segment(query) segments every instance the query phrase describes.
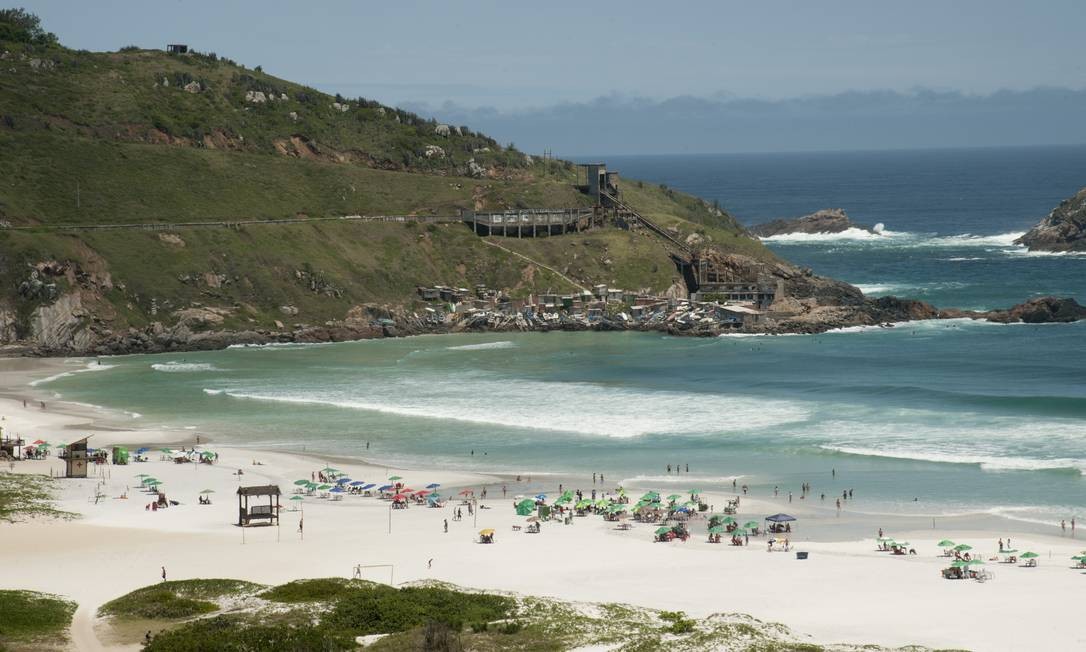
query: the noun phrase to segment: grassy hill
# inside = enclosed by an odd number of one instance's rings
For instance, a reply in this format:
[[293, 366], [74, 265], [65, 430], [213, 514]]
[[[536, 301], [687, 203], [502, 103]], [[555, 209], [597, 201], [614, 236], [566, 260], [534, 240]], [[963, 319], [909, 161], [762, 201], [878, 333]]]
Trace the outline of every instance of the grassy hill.
[[[177, 320], [176, 311], [194, 306], [222, 308], [222, 327], [271, 328], [291, 305], [290, 322], [318, 323], [340, 318], [359, 303], [411, 304], [417, 284], [485, 284], [517, 294], [570, 288], [566, 280], [485, 243], [464, 226], [318, 221], [290, 225], [85, 231], [69, 227], [111, 224], [148, 224], [384, 214], [455, 215], [458, 210], [585, 206], [591, 201], [577, 190], [577, 167], [566, 161], [540, 161], [464, 126], [446, 125], [363, 98], [334, 97], [212, 54], [176, 54], [131, 48], [101, 53], [66, 49], [25, 13], [0, 12], [0, 268], [0, 342], [40, 338], [65, 296], [72, 304], [59, 311], [85, 325], [114, 330]], [[582, 234], [534, 240], [499, 239], [504, 246], [565, 273], [583, 285], [599, 282], [662, 292], [678, 278], [666, 252], [649, 236], [606, 227]], [[684, 237], [696, 232], [722, 249], [769, 259], [773, 257], [729, 216], [701, 200], [651, 184], [624, 181], [624, 197], [632, 205]]]

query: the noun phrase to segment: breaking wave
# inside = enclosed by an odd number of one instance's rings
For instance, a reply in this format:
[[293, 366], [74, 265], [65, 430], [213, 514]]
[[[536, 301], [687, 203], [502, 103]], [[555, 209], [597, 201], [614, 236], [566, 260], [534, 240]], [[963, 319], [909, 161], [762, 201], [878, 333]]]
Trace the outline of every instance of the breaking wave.
[[272, 387], [251, 389], [203, 389], [209, 395], [224, 394], [232, 398], [288, 404], [323, 406], [376, 412], [411, 417], [448, 420], [498, 426], [620, 438], [630, 438], [656, 433], [695, 435], [729, 433], [738, 434], [805, 420], [810, 413], [802, 404], [781, 400], [674, 392], [657, 392], [610, 387], [591, 384], [531, 381], [509, 382], [468, 378], [449, 378], [426, 384], [424, 392], [416, 385], [399, 381], [363, 387], [284, 391]]
[[624, 487], [650, 487], [664, 485], [672, 485], [681, 486], [685, 489], [695, 488], [702, 489], [725, 486], [730, 489], [732, 481], [739, 481], [746, 477], [742, 475], [726, 476], [708, 476], [682, 473], [671, 475], [638, 475], [620, 480], [618, 484]]
[[859, 456], [887, 458], [936, 463], [974, 465], [986, 471], [1071, 471], [1086, 475], [1086, 459], [1058, 458], [1049, 459], [942, 452], [926, 450], [882, 449], [865, 447], [824, 444], [821, 448], [840, 453]]
[[44, 378], [33, 380], [27, 384], [34, 387], [52, 382], [61, 378], [70, 377], [76, 374], [81, 373], [99, 371], [103, 371], [115, 368], [117, 365], [104, 365], [93, 363], [88, 363], [85, 367], [59, 373]]
[[[841, 245], [886, 247], [891, 248], [966, 248], [977, 247], [1000, 250], [1006, 253], [1026, 254], [1030, 253], [1024, 246], [1013, 243], [1025, 232], [1011, 232], [987, 235], [967, 233], [948, 235], [941, 235], [933, 233], [900, 232], [885, 230], [873, 232], [854, 228], [838, 233], [819, 233], [811, 234], [799, 233], [775, 235], [761, 238], [766, 243], [786, 245], [799, 245], [817, 243], [825, 243]], [[970, 258], [960, 257], [965, 260]]]
[[220, 371], [222, 370], [210, 363], [195, 363], [173, 362], [157, 363], [149, 365], [153, 370], [168, 373], [192, 373], [201, 372]]
[[499, 341], [493, 342], [445, 347], [448, 349], [446, 350], [461, 351], [487, 350], [506, 349], [514, 348], [518, 345], [511, 341]]

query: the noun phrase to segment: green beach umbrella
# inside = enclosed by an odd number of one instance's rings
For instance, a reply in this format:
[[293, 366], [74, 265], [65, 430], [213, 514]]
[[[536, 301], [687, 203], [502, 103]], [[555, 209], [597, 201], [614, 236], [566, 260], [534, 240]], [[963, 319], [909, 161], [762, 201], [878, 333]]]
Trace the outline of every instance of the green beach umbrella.
[[659, 528], [655, 531], [655, 535], [660, 535], [665, 534], [671, 531], [671, 527], [664, 526]]
[[339, 471], [340, 470], [330, 467], [325, 467], [322, 471], [322, 472], [327, 473], [338, 473]]
[[702, 493], [700, 489], [695, 488], [693, 489], [689, 489], [688, 492], [689, 493], [693, 495], [697, 495], [701, 493]]
[[136, 474], [135, 477], [141, 479], [149, 477], [148, 474], [144, 474], [140, 473], [142, 474]]
[[584, 499], [575, 504], [575, 509], [584, 509], [593, 505], [591, 500]]
[[322, 484], [316, 488], [320, 491], [325, 491], [332, 488], [332, 485], [326, 484]]
[[749, 521], [742, 526], [744, 528], [750, 529], [754, 529], [758, 527], [758, 522], [754, 521]]
[[950, 548], [956, 546], [955, 542], [948, 539], [943, 539], [936, 545], [941, 548]]
[[735, 536], [746, 536], [748, 533], [746, 529], [742, 528], [738, 528], [731, 533]]
[[955, 568], [963, 568], [968, 566], [969, 562], [962, 560], [957, 560], [952, 562], [951, 566]]
[[160, 452], [167, 454], [172, 454], [173, 451], [171, 449], [167, 448], [164, 448], [160, 449]]
[[1006, 555], [1012, 555], [1017, 554], [1018, 551], [1014, 549], [1005, 549], [999, 554]]
[[962, 552], [972, 550], [972, 546], [965, 544], [960, 544], [952, 548], [956, 551]]
[[304, 500], [304, 497], [299, 495], [295, 495], [289, 498], [289, 500], [296, 501], [300, 501]]
[[299, 486], [304, 486], [310, 484], [310, 480], [300, 479], [294, 482], [294, 485]]
[[721, 534], [725, 532], [725, 528], [721, 526], [713, 526], [708, 529], [709, 534]]
[[205, 489], [198, 492], [201, 494], [211, 494], [215, 493], [215, 491], [211, 489]]
[[672, 494], [667, 497], [667, 500], [672, 501], [676, 501], [682, 498], [683, 498], [683, 496], [679, 494]]
[[397, 481], [402, 479], [402, 477], [401, 476], [397, 476], [393, 475], [395, 476], [391, 476], [387, 479], [390, 481]]
[[736, 520], [732, 517], [731, 516], [727, 516], [721, 520], [721, 523], [728, 525], [735, 524]]
[[1021, 554], [1020, 558], [1026, 559], [1030, 559], [1039, 557], [1039, 554], [1031, 551], [1028, 551]]

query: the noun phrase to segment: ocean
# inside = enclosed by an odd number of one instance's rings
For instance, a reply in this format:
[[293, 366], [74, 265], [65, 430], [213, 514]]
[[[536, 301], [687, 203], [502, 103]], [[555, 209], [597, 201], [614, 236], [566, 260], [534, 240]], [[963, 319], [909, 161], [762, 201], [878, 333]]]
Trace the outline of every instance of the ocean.
[[[134, 427], [164, 425], [206, 434], [218, 442], [361, 456], [394, 465], [426, 464], [545, 478], [606, 474], [607, 483], [666, 490], [730, 490], [733, 480], [764, 496], [775, 486], [799, 495], [799, 484], [809, 482], [829, 500], [851, 488], [865, 511], [926, 515], [981, 513], [1048, 525], [1086, 512], [1086, 324], [1004, 325], [952, 319], [887, 328], [854, 328], [817, 335], [690, 339], [638, 333], [573, 333], [434, 336], [335, 344], [238, 347], [223, 351], [105, 358], [99, 372], [62, 375], [36, 386], [64, 399], [128, 410]], [[775, 238], [767, 244], [787, 259], [859, 285], [868, 293], [916, 297], [944, 307], [1001, 308], [1041, 294], [1086, 298], [1086, 256], [1030, 254], [1010, 242], [1086, 182], [1086, 147], [946, 151], [604, 158], [626, 178], [643, 178], [717, 200], [746, 224], [840, 206], [857, 222], [883, 225], [883, 234]], [[668, 464], [690, 471], [668, 474]]]

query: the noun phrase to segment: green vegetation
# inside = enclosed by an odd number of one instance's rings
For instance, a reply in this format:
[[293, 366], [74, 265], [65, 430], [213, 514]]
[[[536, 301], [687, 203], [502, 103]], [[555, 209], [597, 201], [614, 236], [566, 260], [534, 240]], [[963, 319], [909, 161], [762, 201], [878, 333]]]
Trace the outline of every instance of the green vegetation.
[[[0, 319], [0, 339], [32, 339], [43, 331], [35, 312], [65, 297], [79, 296], [81, 322], [72, 332], [94, 327], [96, 335], [178, 322], [182, 308], [212, 307], [221, 312], [221, 321], [188, 324], [192, 330], [278, 329], [276, 322], [316, 324], [343, 319], [352, 307], [365, 303], [410, 307], [418, 285], [441, 284], [469, 287], [480, 282], [522, 298], [531, 293], [573, 290], [566, 280], [485, 243], [462, 224], [427, 225], [327, 220], [348, 215], [456, 215], [460, 210], [588, 206], [591, 200], [577, 190], [577, 168], [569, 162], [534, 160], [466, 127], [448, 126], [362, 98], [333, 97], [210, 53], [179, 55], [125, 46], [120, 52], [80, 52], [60, 46], [30, 14], [0, 12], [0, 147]], [[651, 235], [607, 227], [580, 234], [538, 239], [496, 238], [506, 247], [589, 286], [596, 282], [662, 293], [679, 277], [666, 252]], [[624, 199], [647, 216], [685, 238], [766, 259], [773, 256], [724, 212], [699, 199], [652, 184], [623, 181]], [[127, 224], [173, 225], [216, 221], [218, 226], [86, 231], [70, 227]], [[289, 225], [231, 225], [248, 219], [324, 219]], [[48, 290], [25, 290], [35, 272]]]
[[[619, 604], [576, 604], [557, 600], [466, 591], [450, 585], [433, 582], [396, 588], [359, 580], [324, 578], [296, 581], [266, 589], [249, 583], [220, 580], [167, 583], [135, 591], [103, 607], [103, 613], [117, 603], [125, 604], [124, 609], [109, 611], [122, 623], [142, 623], [147, 614], [127, 605], [154, 600], [163, 587], [175, 598], [212, 601], [231, 596], [227, 614], [221, 604], [180, 618], [181, 622], [168, 622], [144, 649], [155, 652], [185, 652], [210, 649], [234, 651], [271, 649], [336, 651], [354, 649], [356, 636], [381, 635], [366, 648], [375, 652], [397, 652], [404, 649], [551, 652], [593, 645], [624, 652], [647, 652], [663, 648], [687, 652], [711, 649], [745, 650], [751, 652], [817, 652], [824, 648], [801, 640], [783, 626], [736, 614], [717, 614], [704, 618], [692, 618], [681, 612], [658, 611]], [[832, 646], [836, 650], [883, 650], [873, 646]]]
[[0, 522], [14, 522], [35, 517], [74, 518], [75, 514], [57, 509], [52, 504], [55, 488], [53, 479], [46, 476], [22, 474], [2, 473], [0, 477]]
[[221, 606], [214, 600], [253, 593], [262, 587], [256, 584], [235, 580], [213, 579], [209, 580], [187, 580], [166, 582], [138, 589], [103, 605], [99, 611], [100, 615], [153, 620], [162, 619], [184, 619], [217, 611]]
[[67, 639], [67, 633], [77, 604], [58, 596], [31, 591], [15, 590], [0, 590], [0, 650], [9, 649], [45, 649], [63, 645]]

